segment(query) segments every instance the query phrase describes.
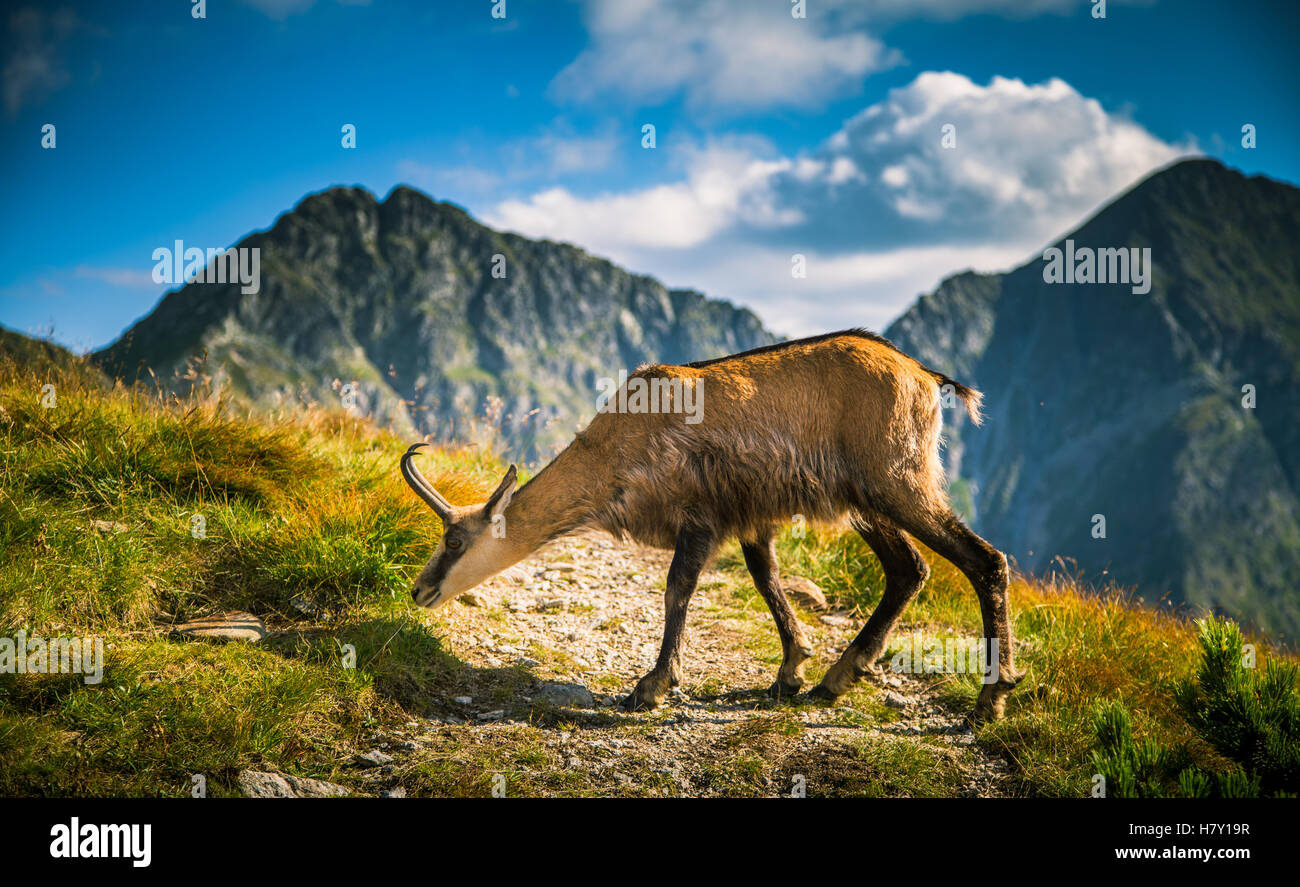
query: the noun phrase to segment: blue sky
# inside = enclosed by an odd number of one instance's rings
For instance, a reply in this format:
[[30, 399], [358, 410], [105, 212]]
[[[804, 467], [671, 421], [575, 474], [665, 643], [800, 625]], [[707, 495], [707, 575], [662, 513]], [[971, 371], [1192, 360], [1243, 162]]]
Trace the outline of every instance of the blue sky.
[[[793, 335], [858, 324], [880, 328], [950, 272], [1017, 265], [1127, 185], [1183, 155], [1205, 153], [1248, 172], [1300, 183], [1300, 66], [1293, 45], [1297, 15], [1294, 2], [1113, 2], [1099, 20], [1086, 0], [806, 0], [807, 18], [794, 19], [790, 0], [586, 0], [579, 2], [505, 1], [505, 19], [493, 18], [494, 0], [410, 3], [393, 0], [208, 0], [205, 19], [193, 19], [188, 0], [20, 5], [3, 20], [0, 125], [5, 216], [0, 248], [0, 323], [25, 332], [47, 332], [76, 349], [104, 346], [155, 304], [167, 287], [151, 281], [152, 251], [180, 239], [200, 247], [226, 246], [269, 224], [307, 193], [338, 184], [359, 184], [381, 195], [403, 182], [460, 205], [494, 226], [573, 242], [637, 271], [751, 306], [776, 330]], [[357, 126], [357, 148], [339, 144], [345, 122]], [[807, 278], [791, 278], [791, 256], [806, 256]], [[41, 148], [41, 127], [56, 125], [56, 148]], [[1257, 127], [1257, 147], [1241, 147], [1241, 126]], [[656, 147], [641, 147], [644, 124], [656, 127]], [[955, 126], [956, 147], [941, 146], [941, 128]]]

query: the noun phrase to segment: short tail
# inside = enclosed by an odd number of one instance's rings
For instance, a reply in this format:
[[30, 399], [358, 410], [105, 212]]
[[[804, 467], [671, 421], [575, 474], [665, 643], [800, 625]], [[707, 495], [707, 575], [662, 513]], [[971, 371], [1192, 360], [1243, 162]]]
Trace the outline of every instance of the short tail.
[[949, 390], [962, 400], [974, 425], [982, 425], [983, 417], [981, 409], [983, 396], [979, 391], [966, 386], [927, 366], [915, 358], [908, 355], [887, 339], [863, 329], [852, 329], [836, 335], [852, 335], [864, 338], [887, 347], [911, 359], [924, 371], [936, 379], [941, 389], [941, 394], [948, 394]]
[[946, 393], [950, 385], [951, 390], [964, 404], [973, 424], [978, 425], [982, 424], [983, 416], [981, 409], [983, 398], [982, 393], [939, 373], [934, 373], [938, 380], [942, 392]]

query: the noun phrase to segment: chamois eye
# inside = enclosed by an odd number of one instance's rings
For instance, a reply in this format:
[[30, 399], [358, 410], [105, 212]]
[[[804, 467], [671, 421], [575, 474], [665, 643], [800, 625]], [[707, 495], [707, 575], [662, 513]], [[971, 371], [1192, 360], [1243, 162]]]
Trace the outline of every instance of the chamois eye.
[[462, 541], [457, 537], [449, 537], [445, 540], [446, 546], [449, 550], [459, 550], [462, 546]]

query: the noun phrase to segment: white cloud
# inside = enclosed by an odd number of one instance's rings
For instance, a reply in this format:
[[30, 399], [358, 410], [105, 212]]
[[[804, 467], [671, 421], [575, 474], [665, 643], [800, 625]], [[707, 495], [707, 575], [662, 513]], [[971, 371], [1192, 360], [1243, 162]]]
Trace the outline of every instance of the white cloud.
[[111, 267], [96, 267], [80, 265], [73, 269], [73, 275], [78, 278], [94, 280], [109, 284], [116, 287], [157, 289], [157, 285], [152, 276], [152, 269], [138, 269]]
[[505, 164], [517, 174], [540, 175], [555, 177], [578, 171], [597, 171], [607, 169], [613, 161], [619, 144], [619, 138], [609, 130], [601, 134], [590, 136], [578, 136], [564, 132], [545, 132], [534, 138], [514, 143], [506, 150]]
[[[881, 326], [946, 275], [961, 270], [1003, 270], [1022, 261], [1141, 177], [1194, 148], [1165, 143], [1122, 114], [1111, 113], [1058, 78], [1037, 85], [999, 77], [982, 86], [951, 72], [926, 72], [852, 118], [821, 146], [792, 158], [776, 156], [760, 144], [732, 139], [685, 152], [681, 179], [633, 191], [580, 196], [564, 188], [550, 188], [523, 199], [507, 200], [485, 214], [487, 223], [530, 235], [570, 241], [674, 285], [688, 285], [753, 306], [782, 331], [799, 332], [864, 323]], [[794, 252], [809, 256], [808, 280], [792, 280], [789, 259]], [[956, 148], [943, 148], [943, 125], [956, 126]]]
[[[692, 110], [732, 114], [768, 108], [816, 109], [830, 99], [856, 93], [867, 76], [903, 63], [903, 56], [875, 35], [906, 18], [950, 21], [980, 13], [1023, 19], [1045, 14], [1075, 15], [1091, 7], [1083, 0], [806, 0], [804, 19], [793, 18], [791, 0], [582, 0], [589, 43], [555, 78], [548, 89], [554, 99], [577, 102], [617, 99], [653, 104], [682, 97]], [[1155, 0], [1123, 0], [1127, 4], [1148, 5]]]
[[442, 198], [446, 187], [448, 197], [458, 200], [464, 200], [467, 194], [492, 191], [503, 183], [503, 178], [498, 174], [472, 165], [450, 166], [436, 166], [408, 158], [399, 161], [396, 166], [397, 175], [406, 183], [430, 192], [435, 196]]
[[629, 97], [654, 103], [684, 94], [689, 104], [698, 107], [726, 106], [730, 111], [773, 106], [807, 106], [856, 89], [865, 75], [896, 64], [901, 59], [876, 38], [846, 26], [852, 16], [836, 3], [823, 4], [824, 13], [802, 21], [791, 17], [789, 4], [742, 2], [733, 0], [588, 0], [584, 13], [591, 44], [553, 80], [550, 92], [563, 100], [586, 101], [606, 97]]
[[595, 246], [611, 255], [627, 255], [628, 248], [688, 248], [701, 245], [745, 216], [755, 226], [781, 227], [799, 220], [792, 214], [782, 214], [772, 206], [765, 187], [775, 173], [790, 166], [785, 160], [768, 161], [756, 158], [738, 142], [716, 143], [701, 149], [683, 149], [689, 171], [686, 180], [625, 193], [608, 193], [585, 199], [562, 187], [550, 188], [524, 200], [507, 200], [485, 215], [488, 224], [541, 237], [569, 240], [585, 247]]
[[[766, 184], [779, 206], [795, 210], [809, 222], [801, 234], [845, 250], [863, 242], [901, 245], [939, 241], [980, 241], [994, 231], [1000, 239], [1049, 238], [1146, 173], [1188, 151], [1190, 146], [1168, 145], [1125, 116], [1111, 113], [1058, 78], [1037, 85], [996, 76], [984, 87], [953, 72], [926, 72], [847, 121], [810, 159], [824, 175], [779, 177]], [[845, 180], [833, 172], [843, 162], [873, 174]], [[942, 137], [950, 125], [956, 147], [946, 147]]]
[[[638, 250], [621, 259], [631, 269], [656, 276], [669, 286], [695, 288], [711, 296], [731, 299], [756, 311], [772, 331], [788, 335], [805, 335], [856, 326], [881, 330], [919, 295], [933, 290], [945, 277], [964, 270], [1001, 271], [1015, 267], [1032, 256], [1037, 243], [998, 243], [869, 250], [832, 254], [810, 249], [781, 249], [722, 239], [695, 250]], [[796, 280], [791, 274], [791, 257], [796, 251], [804, 256], [808, 277]]]
[[512, 141], [495, 150], [489, 163], [476, 162], [457, 165], [435, 164], [412, 158], [401, 159], [397, 164], [397, 173], [405, 182], [461, 202], [478, 195], [490, 194], [505, 186], [540, 180], [550, 180], [579, 172], [591, 173], [606, 170], [616, 163], [619, 139], [612, 130], [590, 135], [579, 136], [562, 127], [545, 131], [538, 135]]
[[82, 24], [75, 13], [66, 9], [48, 13], [32, 8], [17, 10], [9, 17], [7, 56], [3, 69], [3, 97], [6, 111], [12, 119], [23, 105], [39, 101], [68, 84], [72, 80], [63, 58], [66, 41]]

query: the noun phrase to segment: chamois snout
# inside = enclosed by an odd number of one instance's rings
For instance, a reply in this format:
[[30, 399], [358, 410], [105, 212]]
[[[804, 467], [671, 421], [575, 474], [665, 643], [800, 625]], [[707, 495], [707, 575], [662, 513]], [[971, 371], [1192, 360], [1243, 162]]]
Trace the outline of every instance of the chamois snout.
[[416, 605], [434, 609], [451, 599], [444, 593], [441, 579], [430, 575], [436, 572], [441, 562], [440, 558], [435, 557], [424, 569], [413, 585], [411, 591], [412, 599]]
[[417, 577], [410, 594], [417, 605], [433, 609], [439, 607], [515, 562], [518, 558], [507, 544], [505, 512], [517, 485], [517, 470], [513, 464], [491, 497], [485, 502], [468, 506], [453, 506], [441, 495], [413, 464], [413, 457], [424, 444], [418, 443], [411, 446], [401, 459], [401, 473], [411, 489], [438, 515], [443, 525], [442, 538], [432, 557]]

